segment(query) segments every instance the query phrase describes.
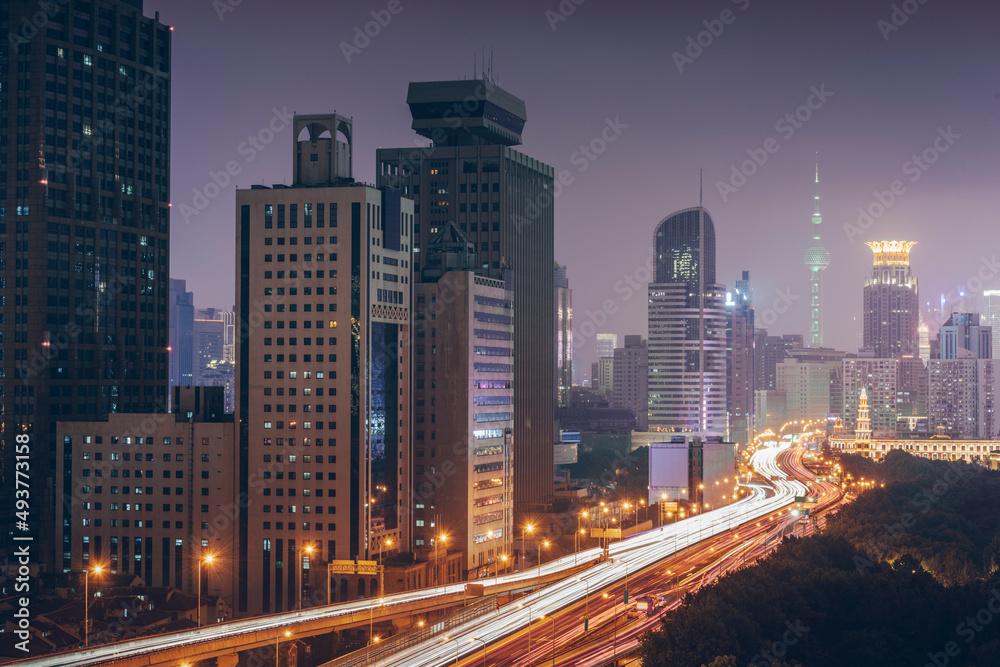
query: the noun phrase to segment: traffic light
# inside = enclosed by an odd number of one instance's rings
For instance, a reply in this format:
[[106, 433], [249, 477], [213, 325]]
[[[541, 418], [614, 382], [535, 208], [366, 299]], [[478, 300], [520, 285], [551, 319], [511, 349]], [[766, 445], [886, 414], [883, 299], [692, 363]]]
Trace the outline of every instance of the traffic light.
[[589, 632], [589, 616], [585, 615], [584, 619], [585, 623], [585, 632]]

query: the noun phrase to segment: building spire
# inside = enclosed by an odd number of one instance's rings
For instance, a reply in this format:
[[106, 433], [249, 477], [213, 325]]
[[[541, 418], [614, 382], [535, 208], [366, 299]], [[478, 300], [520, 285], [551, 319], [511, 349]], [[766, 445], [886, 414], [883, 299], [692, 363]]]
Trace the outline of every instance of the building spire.
[[812, 246], [807, 249], [804, 256], [804, 263], [810, 272], [810, 317], [811, 321], [808, 347], [823, 347], [821, 272], [827, 268], [830, 262], [830, 253], [821, 245], [820, 228], [822, 217], [820, 211], [819, 176], [818, 151], [816, 157], [814, 176], [814, 183], [816, 188], [814, 196], [814, 212], [812, 218], [813, 239]]

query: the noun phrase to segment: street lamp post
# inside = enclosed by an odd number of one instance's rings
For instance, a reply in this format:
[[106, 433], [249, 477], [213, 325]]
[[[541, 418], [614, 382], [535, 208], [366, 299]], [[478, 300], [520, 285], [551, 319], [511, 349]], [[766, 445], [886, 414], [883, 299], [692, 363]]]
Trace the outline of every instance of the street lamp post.
[[[85, 648], [89, 647], [89, 579], [90, 569], [85, 569], [85, 622], [84, 626]], [[103, 571], [103, 567], [98, 565], [93, 567], [94, 574], [100, 576]]]
[[[312, 555], [315, 549], [314, 545], [308, 544], [303, 549], [304, 555], [300, 555], [298, 559], [299, 563], [298, 574], [299, 578], [298, 597], [299, 598], [297, 608], [302, 609], [303, 605], [304, 583], [304, 564], [305, 558], [311, 558]], [[312, 564], [310, 561], [310, 567]]]
[[[380, 547], [379, 552], [379, 574], [380, 580], [379, 582], [380, 592], [383, 596], [385, 595], [384, 586], [384, 572], [382, 564], [382, 554], [384, 548]], [[387, 546], [391, 548], [393, 541], [390, 539], [388, 539], [383, 546]]]
[[486, 640], [480, 638], [470, 637], [471, 641], [475, 642], [476, 641], [482, 642], [484, 646], [484, 661], [483, 665], [486, 667], [487, 663], [487, 644]]
[[[555, 623], [555, 618], [554, 614], [550, 616], [552, 623], [552, 663], [553, 667], [554, 667], [555, 663], [556, 632]], [[544, 620], [546, 616], [541, 615], [539, 620]]]
[[[436, 583], [440, 583], [440, 567], [438, 550], [438, 546], [440, 542], [446, 542], [447, 538], [446, 534], [442, 533], [435, 542], [435, 565]], [[447, 556], [447, 549], [446, 554]]]
[[209, 565], [213, 564], [215, 559], [213, 554], [209, 554], [199, 559], [198, 564], [198, 607], [197, 611], [198, 627], [201, 627], [201, 586], [202, 578], [201, 571], [202, 563], [205, 563]]
[[521, 555], [525, 562], [522, 565], [522, 569], [526, 569], [527, 563], [526, 553], [525, 532], [533, 534], [534, 530], [534, 525], [530, 523], [522, 526], [522, 546]]
[[538, 552], [538, 572], [537, 576], [540, 578], [541, 554], [542, 547], [548, 547], [550, 543], [546, 540], [539, 543]]
[[585, 632], [589, 631], [589, 581], [578, 577], [577, 580], [579, 582], [585, 583], [586, 588], [585, 605]]
[[498, 585], [499, 565], [501, 559], [505, 564], [505, 570], [506, 568], [506, 562], [508, 558], [507, 554], [503, 554], [496, 560], [495, 581], [495, 585]]
[[[275, 667], [279, 667], [279, 650], [280, 640], [282, 635], [280, 634], [276, 637], [275, 658]], [[286, 638], [291, 636], [292, 632], [287, 630], [283, 633]]]

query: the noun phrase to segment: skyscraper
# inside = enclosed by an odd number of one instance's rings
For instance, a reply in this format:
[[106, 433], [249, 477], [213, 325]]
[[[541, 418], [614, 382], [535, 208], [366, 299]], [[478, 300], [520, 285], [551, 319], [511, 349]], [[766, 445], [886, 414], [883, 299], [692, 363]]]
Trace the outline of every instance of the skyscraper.
[[1000, 357], [1000, 290], [985, 290], [981, 300], [981, 325], [992, 327], [992, 348], [994, 357]]
[[605, 333], [598, 333], [596, 336], [596, 350], [598, 359], [605, 357], [614, 357], [614, 351], [617, 347], [618, 338], [617, 334]]
[[981, 325], [980, 315], [976, 313], [955, 313], [951, 314], [939, 332], [938, 353], [941, 359], [957, 359], [964, 358], [987, 359], [993, 358], [992, 347], [992, 327]]
[[553, 265], [554, 261], [553, 168], [511, 148], [519, 144], [526, 117], [524, 102], [487, 79], [466, 80], [410, 83], [407, 97], [414, 131], [433, 142], [429, 147], [390, 148], [377, 150], [377, 184], [398, 187], [404, 196], [414, 198], [413, 270], [420, 271], [429, 240], [451, 221], [475, 243], [480, 267], [512, 269], [515, 314], [514, 337], [514, 446], [518, 472], [515, 488], [515, 505], [522, 511], [548, 506], [554, 499], [553, 471], [555, 356]]
[[6, 35], [0, 75], [0, 104], [4, 109], [3, 169], [0, 175], [0, 297], [6, 321], [0, 328], [3, 349], [0, 409], [3, 421], [3, 489], [13, 489], [11, 457], [15, 433], [31, 434], [32, 525], [40, 534], [34, 552], [50, 564], [61, 565], [72, 540], [81, 539], [79, 525], [63, 533], [64, 544], [54, 545], [54, 504], [72, 498], [72, 479], [56, 479], [56, 458], [75, 454], [56, 440], [57, 420], [92, 420], [111, 413], [165, 410], [168, 384], [167, 319], [169, 248], [171, 28], [143, 15], [142, 1], [68, 0], [41, 4], [33, 0], [13, 0], [0, 4], [0, 32]]
[[636, 413], [636, 431], [646, 431], [648, 426], [648, 354], [647, 341], [638, 335], [625, 335], [624, 340], [624, 347], [616, 348], [614, 352], [612, 376], [613, 390], [612, 395], [614, 407], [629, 409]]
[[755, 402], [754, 397], [756, 373], [754, 367], [755, 358], [754, 349], [754, 312], [748, 271], [743, 271], [741, 280], [737, 281], [735, 289], [727, 293], [726, 304], [727, 378], [727, 408], [730, 438], [739, 445], [746, 445], [753, 436]]
[[[371, 559], [387, 548], [410, 549], [411, 416], [410, 305], [412, 202], [390, 187], [376, 188], [356, 183], [351, 176], [352, 120], [333, 114], [293, 118], [294, 163], [292, 185], [237, 190], [237, 310], [240, 322], [237, 343], [238, 494], [249, 501], [237, 528], [239, 580], [236, 608], [241, 615], [294, 609], [306, 587], [325, 591], [325, 563], [331, 560]], [[316, 574], [300, 582], [297, 577], [307, 562]], [[305, 561], [305, 547], [314, 547]]]
[[657, 226], [654, 237], [656, 260], [654, 283], [649, 284], [648, 320], [649, 330], [649, 430], [724, 435], [726, 431], [726, 317], [724, 287], [715, 281], [715, 229], [709, 213], [702, 206], [678, 211], [664, 218]]
[[911, 273], [909, 259], [910, 250], [916, 242], [898, 241], [866, 242], [874, 253], [872, 273], [865, 281], [863, 297], [863, 348], [873, 352], [876, 358], [889, 358], [904, 355], [919, 355], [919, 300], [917, 279]]
[[464, 553], [463, 568], [472, 580], [495, 569], [502, 555], [511, 553], [513, 537], [513, 513], [514, 461], [512, 456], [513, 398], [513, 313], [517, 311], [502, 275], [510, 272], [479, 267], [473, 242], [449, 221], [427, 245], [421, 281], [414, 285], [414, 543], [418, 550], [430, 549], [439, 534], [447, 534], [447, 546]]
[[570, 405], [572, 384], [573, 326], [572, 294], [566, 272], [566, 267], [555, 264], [554, 270], [555, 328], [556, 368], [557, 388], [556, 402], [559, 407], [566, 407]]
[[804, 263], [810, 272], [810, 330], [808, 338], [810, 347], [823, 347], [822, 284], [822, 272], [830, 265], [830, 253], [821, 245], [820, 232], [821, 219], [820, 206], [818, 163], [817, 157], [815, 176], [815, 182], [817, 190], [814, 196], [815, 208], [812, 219], [813, 227], [813, 245], [805, 252]]
[[169, 351], [170, 369], [169, 380], [171, 386], [193, 386], [193, 346], [194, 342], [193, 333], [194, 311], [194, 294], [186, 290], [186, 280], [170, 279], [169, 308]]

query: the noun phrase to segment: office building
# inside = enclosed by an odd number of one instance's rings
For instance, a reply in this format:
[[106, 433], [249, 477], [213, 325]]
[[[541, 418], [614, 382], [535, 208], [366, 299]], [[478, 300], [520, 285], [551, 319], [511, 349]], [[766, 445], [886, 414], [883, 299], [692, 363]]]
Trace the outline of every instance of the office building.
[[978, 360], [974, 358], [950, 359], [931, 359], [928, 365], [929, 384], [928, 401], [929, 406], [928, 419], [928, 431], [934, 435], [945, 435], [953, 438], [970, 439], [978, 437], [979, 429], [979, 421]]
[[697, 207], [678, 211], [663, 219], [656, 228], [654, 239], [656, 256], [655, 281], [648, 286], [649, 364], [649, 429], [655, 431], [700, 433], [705, 436], [725, 435], [727, 431], [726, 390], [726, 317], [724, 287], [715, 281], [715, 230], [711, 217], [705, 208]]
[[[777, 392], [784, 395], [784, 421], [825, 421], [828, 415], [839, 412], [839, 402], [835, 404], [835, 386], [841, 382], [842, 360], [810, 361], [791, 356], [776, 366], [777, 384]], [[817, 348], [806, 348], [811, 351]]]
[[960, 359], [964, 358], [989, 359], [993, 357], [992, 350], [992, 327], [980, 325], [980, 315], [976, 313], [952, 313], [939, 332], [938, 353], [940, 359]]
[[902, 355], [919, 355], [919, 299], [917, 278], [912, 275], [909, 258], [910, 250], [916, 242], [898, 241], [866, 242], [873, 252], [873, 266], [871, 274], [865, 281], [863, 296], [863, 348], [871, 351], [875, 358], [890, 358]]
[[865, 388], [867, 395], [870, 425], [875, 436], [895, 434], [898, 413], [897, 398], [900, 379], [900, 358], [875, 358], [868, 353], [864, 356], [843, 359], [843, 389], [844, 405], [841, 411], [845, 431], [854, 431], [861, 392]]
[[169, 308], [169, 338], [170, 386], [192, 386], [194, 382], [194, 353], [193, 349], [194, 337], [193, 333], [195, 308], [193, 292], [186, 291], [186, 280], [170, 279]]
[[215, 388], [179, 387], [173, 389], [173, 413], [115, 413], [100, 421], [59, 421], [56, 430], [66, 456], [59, 457], [56, 473], [73, 484], [72, 501], [57, 506], [56, 522], [59, 540], [65, 550], [63, 568], [75, 571], [100, 565], [111, 573], [134, 574], [150, 587], [171, 586], [196, 596], [198, 560], [212, 554], [215, 564], [202, 567], [202, 595], [218, 595], [232, 602], [236, 577], [234, 536], [239, 504], [235, 491], [235, 430], [232, 416], [223, 414], [223, 390]]
[[754, 311], [748, 271], [743, 271], [741, 280], [737, 281], [735, 289], [727, 293], [726, 304], [727, 391], [727, 410], [729, 426], [729, 438], [740, 446], [748, 444], [753, 438], [755, 403], [754, 396], [756, 375], [754, 365], [756, 358], [754, 351]]
[[648, 424], [648, 354], [647, 341], [638, 335], [625, 335], [623, 347], [614, 350], [612, 377], [612, 401], [615, 408], [632, 410], [636, 417], [636, 431], [646, 431]]
[[821, 222], [819, 186], [818, 161], [817, 157], [815, 180], [816, 193], [814, 197], [815, 210], [812, 217], [813, 245], [807, 249], [804, 255], [804, 264], [810, 272], [810, 329], [808, 337], [808, 347], [823, 347], [822, 273], [830, 265], [830, 252], [821, 245], [820, 230]]
[[772, 390], [776, 388], [776, 366], [787, 357], [791, 350], [804, 348], [804, 340], [802, 334], [787, 334], [779, 336], [769, 336], [766, 329], [756, 328], [754, 332], [754, 358], [755, 390]]
[[436, 537], [446, 535], [446, 548], [464, 553], [462, 569], [471, 581], [494, 571], [504, 555], [512, 555], [514, 466], [512, 447], [513, 422], [513, 318], [515, 310], [509, 285], [499, 278], [501, 271], [479, 268], [474, 243], [450, 221], [426, 245], [421, 281], [414, 285], [414, 507], [414, 546], [433, 555]]
[[556, 373], [557, 389], [556, 403], [558, 407], [568, 407], [571, 400], [573, 353], [573, 323], [572, 294], [566, 272], [566, 267], [556, 264], [554, 270], [555, 326]]
[[[238, 447], [239, 493], [249, 498], [238, 529], [239, 568], [236, 613], [246, 615], [293, 609], [310, 588], [322, 587], [325, 564], [332, 560], [375, 559], [381, 551], [410, 549], [411, 416], [410, 307], [412, 203], [392, 187], [375, 188], [357, 183], [351, 177], [352, 121], [337, 114], [293, 117], [294, 166], [291, 186], [257, 187], [236, 192], [237, 309], [239, 324], [236, 346], [236, 415], [240, 426]], [[297, 571], [320, 569], [297, 584]], [[248, 487], [253, 479], [263, 479], [262, 489]], [[358, 590], [362, 596], [376, 591]]]
[[450, 221], [475, 242], [479, 265], [490, 269], [511, 268], [516, 308], [514, 374], [514, 447], [519, 469], [514, 500], [520, 512], [548, 508], [554, 499], [552, 446], [555, 438], [553, 393], [556, 389], [553, 266], [554, 261], [553, 168], [516, 150], [526, 118], [524, 102], [487, 79], [466, 80], [410, 83], [407, 96], [414, 131], [433, 143], [427, 147], [386, 148], [377, 151], [377, 185], [395, 187], [414, 200], [413, 270], [420, 271], [429, 240]]
[[991, 348], [995, 357], [1000, 357], [1000, 290], [985, 290], [982, 295], [980, 312], [981, 316], [980, 321], [981, 325], [991, 327], [992, 336], [991, 343]]
[[[64, 548], [53, 543], [56, 505], [72, 497], [72, 480], [56, 478], [57, 461], [66, 454], [56, 436], [56, 422], [100, 419], [111, 413], [161, 411], [167, 405], [168, 348], [171, 31], [157, 19], [144, 17], [142, 1], [70, 0], [40, 4], [34, 0], [13, 0], [0, 4], [0, 25], [7, 45], [0, 73], [0, 102], [4, 109], [0, 198], [0, 299], [5, 303], [0, 335], [3, 350], [0, 407], [3, 437], [0, 502], [12, 507], [14, 435], [27, 432], [32, 441], [30, 523], [37, 539], [32, 552], [53, 568], [61, 567]], [[11, 528], [9, 513], [0, 526], [6, 535]], [[0, 556], [15, 543], [5, 539]], [[34, 35], [23, 39], [26, 23]]]
[[596, 337], [596, 349], [598, 358], [609, 357], [614, 357], [614, 351], [618, 346], [618, 334], [599, 333]]
[[213, 366], [224, 361], [225, 337], [225, 320], [213, 317], [214, 313], [198, 310], [194, 319], [192, 336], [193, 340], [192, 349], [194, 359], [193, 363], [194, 385], [203, 385], [203, 374]]
[[596, 390], [608, 401], [612, 400], [614, 384], [614, 356], [609, 357], [601, 357], [597, 363], [598, 370]]

